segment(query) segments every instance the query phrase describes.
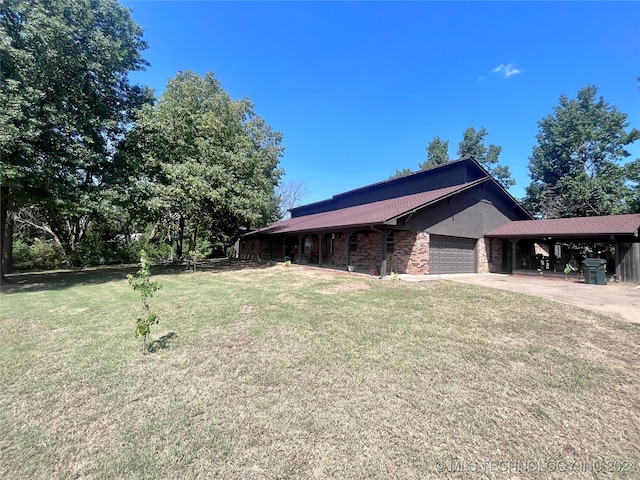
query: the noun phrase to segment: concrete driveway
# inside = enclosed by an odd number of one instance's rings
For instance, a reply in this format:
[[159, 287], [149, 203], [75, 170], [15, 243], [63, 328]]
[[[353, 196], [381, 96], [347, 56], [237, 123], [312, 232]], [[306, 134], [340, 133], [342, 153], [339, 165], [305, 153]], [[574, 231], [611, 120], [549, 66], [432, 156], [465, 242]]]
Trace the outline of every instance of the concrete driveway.
[[422, 276], [406, 275], [399, 275], [405, 281], [418, 281], [443, 279], [532, 295], [588, 309], [621, 320], [640, 325], [640, 289], [634, 285], [610, 283], [604, 286], [585, 284], [580, 282], [557, 279], [500, 274], [453, 274], [449, 275], [426, 275]]

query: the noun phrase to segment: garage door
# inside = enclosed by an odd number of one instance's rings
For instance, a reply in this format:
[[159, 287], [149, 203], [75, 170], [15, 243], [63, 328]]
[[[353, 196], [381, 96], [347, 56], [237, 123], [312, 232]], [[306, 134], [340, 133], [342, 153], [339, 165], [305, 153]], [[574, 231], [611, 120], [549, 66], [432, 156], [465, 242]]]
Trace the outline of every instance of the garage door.
[[429, 274], [462, 273], [474, 273], [476, 270], [476, 257], [475, 253], [476, 239], [432, 235], [430, 238], [430, 251]]

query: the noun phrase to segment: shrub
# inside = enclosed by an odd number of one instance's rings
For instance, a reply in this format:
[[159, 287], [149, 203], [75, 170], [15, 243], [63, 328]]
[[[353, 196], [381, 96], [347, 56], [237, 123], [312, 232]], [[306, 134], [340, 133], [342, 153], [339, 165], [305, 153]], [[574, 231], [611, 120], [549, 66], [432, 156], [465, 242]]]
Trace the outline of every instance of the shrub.
[[13, 243], [13, 266], [18, 269], [25, 270], [31, 269], [33, 264], [33, 259], [30, 245], [21, 239], [15, 239]]
[[[168, 260], [173, 260], [175, 256], [175, 253], [173, 245], [165, 243], [152, 243], [154, 242], [147, 243], [141, 238], [135, 245], [139, 249], [144, 248], [144, 250], [147, 254], [149, 258], [155, 262], [167, 261]], [[131, 248], [133, 248], [134, 242]]]
[[88, 266], [106, 264], [105, 251], [105, 245], [101, 238], [90, 231], [88, 231], [70, 255], [70, 263], [74, 266]]
[[44, 241], [37, 239], [31, 247], [35, 265], [40, 268], [50, 269], [51, 268], [58, 268], [67, 264], [64, 251], [61, 246], [57, 245], [52, 242]]
[[67, 265], [67, 259], [62, 248], [51, 241], [37, 239], [30, 245], [22, 239], [15, 239], [13, 245], [13, 263], [15, 268], [24, 270], [41, 269], [48, 269], [59, 268]]

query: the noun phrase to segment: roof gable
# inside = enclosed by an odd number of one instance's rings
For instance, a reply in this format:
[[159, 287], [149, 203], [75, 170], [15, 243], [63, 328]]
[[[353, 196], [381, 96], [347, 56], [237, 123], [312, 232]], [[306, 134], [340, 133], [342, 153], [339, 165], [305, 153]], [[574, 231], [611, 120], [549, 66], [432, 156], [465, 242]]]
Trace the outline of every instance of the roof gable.
[[472, 182], [484, 178], [490, 177], [489, 173], [472, 157], [463, 157], [463, 158], [398, 178], [379, 182], [335, 195], [331, 198], [291, 209], [292, 218], [351, 207], [364, 204], [445, 188]]
[[476, 181], [435, 190], [349, 207], [341, 209], [302, 216], [275, 223], [251, 233], [256, 234], [260, 233], [271, 234], [299, 233], [315, 231], [355, 228], [365, 226], [386, 224], [393, 224], [396, 219], [414, 211], [443, 200], [462, 191], [488, 181], [488, 179], [480, 179]]

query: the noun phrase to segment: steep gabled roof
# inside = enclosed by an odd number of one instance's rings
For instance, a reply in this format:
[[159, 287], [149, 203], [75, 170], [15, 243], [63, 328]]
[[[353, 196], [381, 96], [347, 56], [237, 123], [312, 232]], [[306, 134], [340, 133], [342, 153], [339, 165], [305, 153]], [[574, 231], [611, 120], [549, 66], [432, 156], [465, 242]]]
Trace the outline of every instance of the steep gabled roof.
[[406, 175], [377, 182], [334, 195], [332, 198], [337, 198], [350, 195], [354, 193], [391, 183], [396, 183], [414, 177], [429, 175], [440, 170], [449, 169], [458, 164], [466, 163], [476, 169], [479, 176], [488, 176], [489, 174], [478, 162], [473, 156], [465, 156], [458, 159], [449, 161], [445, 163], [433, 166], [423, 170], [419, 170]]
[[292, 218], [355, 206], [375, 201], [379, 201], [462, 184], [491, 176], [471, 155], [401, 177], [389, 179], [360, 187], [334, 195], [330, 198], [292, 208], [290, 212]]
[[491, 178], [482, 178], [476, 181], [429, 191], [365, 204], [356, 206], [293, 218], [279, 222], [252, 232], [247, 235], [261, 234], [288, 234], [327, 230], [348, 229], [362, 227], [369, 227], [373, 225], [392, 224], [398, 218], [425, 207], [480, 184], [489, 181]]
[[631, 236], [638, 237], [640, 226], [640, 213], [623, 215], [565, 218], [555, 219], [514, 221], [490, 231], [485, 236], [490, 237], [513, 238], [540, 238], [544, 237], [569, 238], [606, 238], [612, 236]]

